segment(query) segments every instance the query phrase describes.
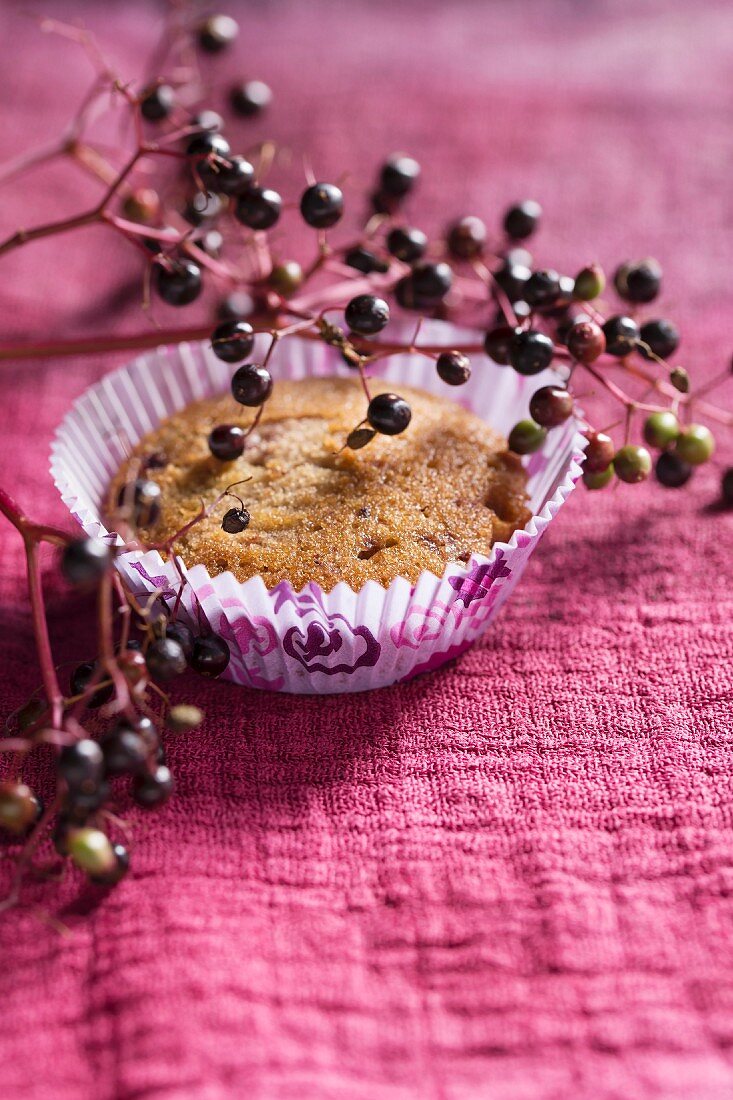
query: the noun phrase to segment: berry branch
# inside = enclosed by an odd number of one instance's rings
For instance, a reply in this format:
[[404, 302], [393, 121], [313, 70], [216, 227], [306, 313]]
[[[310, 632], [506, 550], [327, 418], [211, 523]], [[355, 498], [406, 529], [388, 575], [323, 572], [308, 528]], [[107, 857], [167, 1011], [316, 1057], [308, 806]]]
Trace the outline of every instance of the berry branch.
[[[597, 263], [582, 267], [574, 277], [537, 267], [525, 246], [541, 224], [542, 210], [530, 200], [508, 208], [495, 235], [475, 214], [454, 220], [434, 242], [403, 213], [422, 176], [418, 162], [398, 153], [381, 165], [360, 234], [342, 243], [333, 239], [347, 204], [341, 186], [306, 175], [306, 186], [287, 201], [267, 181], [281, 154], [269, 139], [250, 151], [232, 152], [223, 117], [202, 103], [202, 90], [212, 84], [209, 60], [235, 43], [239, 27], [231, 17], [216, 14], [197, 22], [175, 7], [142, 81], [129, 83], [113, 71], [90, 33], [49, 19], [42, 26], [83, 48], [95, 72], [80, 105], [59, 139], [0, 168], [0, 185], [61, 156], [101, 183], [101, 197], [87, 210], [18, 230], [0, 244], [0, 258], [8, 275], [17, 249], [97, 224], [126, 239], [142, 258], [142, 294], [184, 310], [199, 298], [205, 283], [222, 289], [216, 320], [131, 333], [0, 344], [1, 362], [150, 348], [183, 341], [209, 339], [214, 355], [234, 368], [230, 386], [235, 401], [255, 411], [250, 426], [217, 425], [207, 441], [214, 458], [229, 463], [242, 454], [272, 392], [274, 350], [292, 334], [330, 346], [359, 377], [364, 394], [364, 416], [347, 435], [343, 448], [366, 448], [377, 434], [393, 436], [408, 430], [412, 410], [399, 394], [370, 394], [372, 365], [392, 355], [408, 354], [451, 386], [463, 386], [472, 374], [471, 358], [484, 352], [497, 363], [530, 378], [553, 366], [564, 381], [542, 386], [530, 397], [529, 417], [513, 427], [508, 446], [522, 456], [542, 448], [548, 433], [576, 414], [576, 393], [601, 392], [620, 413], [618, 427], [600, 430], [587, 422], [583, 481], [593, 491], [618, 481], [637, 484], [654, 472], [661, 486], [680, 489], [713, 454], [716, 441], [704, 420], [732, 428], [733, 412], [709, 398], [733, 376], [729, 368], [697, 388], [686, 369], [672, 364], [681, 338], [673, 322], [647, 311], [662, 290], [662, 270], [654, 259], [622, 263], [611, 282], [620, 305], [608, 306], [605, 274]], [[147, 808], [163, 805], [174, 790], [160, 735], [192, 731], [204, 717], [195, 707], [170, 704], [162, 687], [189, 668], [209, 677], [222, 674], [230, 658], [226, 641], [209, 632], [195, 636], [177, 616], [185, 580], [174, 546], [187, 528], [156, 548], [176, 564], [182, 585], [170, 613], [156, 599], [141, 607], [113, 567], [118, 551], [140, 546], [136, 530], [153, 528], [160, 513], [160, 488], [154, 478], [156, 457], [121, 491], [117, 520], [122, 546], [81, 538], [30, 520], [1, 489], [0, 511], [23, 537], [41, 686], [6, 723], [7, 778], [0, 785], [0, 827], [23, 844], [6, 904], [14, 903], [50, 828], [56, 851], [105, 887], [123, 878], [129, 862], [124, 823], [116, 811], [126, 783], [136, 804]], [[61, 572], [72, 586], [97, 588], [97, 657], [73, 669], [65, 697], [49, 639], [39, 565], [40, 547], [46, 542], [61, 550]], [[22, 773], [39, 745], [57, 746], [56, 784], [45, 809]], [[282, 258], [273, 232], [292, 211], [316, 233], [310, 259]], [[228, 90], [230, 113], [244, 120], [263, 114], [273, 98], [266, 84], [248, 79]], [[420, 342], [422, 317], [452, 320], [477, 332], [463, 345]], [[223, 514], [222, 528], [233, 537], [247, 528], [251, 518], [233, 483], [224, 494], [236, 503]], [[409, 342], [389, 336], [394, 311], [418, 317]], [[129, 139], [102, 144], [90, 131], [104, 120]], [[720, 485], [724, 503], [733, 507], [733, 469], [727, 469]], [[270, 336], [262, 362], [252, 360], [257, 333]], [[222, 500], [203, 506], [194, 523]]]

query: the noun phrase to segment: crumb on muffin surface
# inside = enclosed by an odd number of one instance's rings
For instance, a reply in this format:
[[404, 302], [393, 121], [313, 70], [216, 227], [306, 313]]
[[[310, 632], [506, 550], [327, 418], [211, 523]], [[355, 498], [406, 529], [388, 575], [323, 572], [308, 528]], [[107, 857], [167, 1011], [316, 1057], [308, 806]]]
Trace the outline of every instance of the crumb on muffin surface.
[[[252, 516], [246, 531], [228, 535], [221, 527], [222, 516], [235, 502], [227, 496], [175, 544], [186, 565], [204, 564], [212, 576], [230, 570], [240, 582], [260, 573], [269, 588], [286, 579], [298, 590], [311, 580], [330, 590], [341, 580], [357, 589], [371, 578], [386, 586], [399, 574], [413, 581], [426, 569], [440, 575], [448, 561], [466, 560], [472, 552], [487, 553], [494, 541], [505, 541], [529, 520], [525, 473], [517, 457], [507, 452], [506, 441], [485, 422], [448, 399], [400, 385], [398, 390], [412, 406], [412, 422], [402, 436], [378, 436], [360, 451], [343, 450], [347, 435], [365, 415], [364, 394], [357, 379], [331, 377], [277, 382], [257, 428], [248, 438], [243, 456], [226, 463], [211, 456], [207, 441], [212, 428], [221, 424], [251, 425], [255, 411], [238, 405], [229, 394], [197, 402], [167, 419], [136, 446], [113, 480], [108, 495], [108, 514], [113, 527], [119, 491], [137, 475], [146, 455], [162, 453], [167, 463], [148, 474], [162, 489], [160, 516], [153, 528], [138, 530], [143, 542], [158, 543], [170, 538], [199, 512], [202, 499], [209, 504], [232, 483], [252, 479], [234, 489]], [[390, 392], [390, 384], [373, 379], [371, 393]]]

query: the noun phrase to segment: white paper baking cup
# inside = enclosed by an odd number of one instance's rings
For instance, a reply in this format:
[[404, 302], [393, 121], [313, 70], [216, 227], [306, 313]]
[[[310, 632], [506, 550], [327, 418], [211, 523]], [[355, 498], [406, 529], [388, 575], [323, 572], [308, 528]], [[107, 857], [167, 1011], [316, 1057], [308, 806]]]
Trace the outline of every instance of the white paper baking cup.
[[[380, 688], [435, 668], [464, 651], [483, 633], [511, 592], [539, 540], [578, 480], [585, 441], [574, 418], [549, 432], [543, 449], [526, 460], [532, 520], [507, 543], [499, 543], [463, 563], [450, 563], [440, 577], [425, 570], [415, 583], [398, 576], [387, 588], [371, 580], [356, 592], [343, 581], [329, 592], [312, 582], [296, 593], [286, 581], [269, 590], [260, 576], [239, 583], [229, 572], [211, 578], [204, 565], [181, 566], [187, 582], [182, 591], [180, 613], [197, 632], [211, 628], [229, 641], [232, 659], [224, 677], [250, 687], [297, 693], [341, 693]], [[227, 391], [233, 368], [216, 359], [207, 342], [161, 348], [106, 376], [77, 400], [57, 430], [51, 453], [51, 473], [65, 503], [88, 535], [105, 537], [108, 533], [100, 516], [107, 486], [132, 446], [164, 419], [197, 399]], [[442, 383], [423, 357], [391, 356], [376, 373], [398, 387], [404, 382], [461, 402], [505, 435], [528, 411], [529, 399], [538, 387], [560, 380], [551, 369], [529, 379], [480, 355], [472, 356], [472, 379], [455, 390]], [[292, 336], [281, 342], [271, 362], [275, 379], [330, 374], [353, 376], [335, 351], [322, 344]], [[180, 574], [157, 551], [121, 553], [116, 562], [128, 585], [141, 597], [156, 593], [171, 606], [181, 589]], [[477, 333], [439, 322], [424, 323], [420, 342], [447, 346], [477, 342]], [[268, 337], [259, 337], [254, 355], [263, 353]]]

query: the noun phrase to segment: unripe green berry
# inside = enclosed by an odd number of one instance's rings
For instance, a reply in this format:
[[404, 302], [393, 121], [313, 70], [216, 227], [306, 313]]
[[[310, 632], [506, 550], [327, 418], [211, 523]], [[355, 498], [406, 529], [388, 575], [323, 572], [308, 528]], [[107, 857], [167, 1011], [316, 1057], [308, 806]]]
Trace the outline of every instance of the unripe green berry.
[[116, 864], [116, 858], [113, 846], [108, 837], [101, 830], [89, 827], [69, 830], [66, 841], [66, 849], [73, 862], [81, 869], [90, 875], [96, 876], [110, 873]]
[[0, 826], [17, 836], [23, 833], [37, 820], [40, 807], [37, 799], [32, 790], [24, 783], [7, 781], [0, 785]]
[[272, 288], [283, 297], [287, 297], [299, 288], [303, 280], [303, 273], [301, 265], [296, 261], [291, 260], [276, 264], [270, 273], [269, 282]]
[[646, 419], [643, 429], [643, 436], [646, 443], [651, 447], [662, 450], [674, 443], [680, 434], [680, 427], [676, 416], [668, 410], [651, 413]]
[[171, 707], [167, 720], [167, 725], [170, 730], [176, 733], [185, 733], [194, 730], [200, 725], [204, 717], [203, 713], [197, 706], [182, 704]]
[[679, 434], [676, 444], [676, 453], [686, 462], [694, 466], [703, 464], [710, 459], [715, 449], [715, 441], [711, 432], [705, 425], [697, 424], [691, 424]]
[[587, 489], [592, 490], [598, 490], [603, 488], [611, 482], [614, 476], [614, 468], [612, 464], [605, 469], [600, 471], [594, 471], [586, 470], [583, 474], [583, 482]]
[[614, 457], [614, 469], [617, 477], [622, 481], [632, 484], [638, 483], [646, 479], [652, 471], [652, 459], [646, 448], [629, 444], [621, 448]]
[[547, 429], [537, 424], [532, 419], [526, 419], [517, 423], [509, 434], [508, 445], [510, 450], [519, 455], [527, 455], [535, 452], [541, 448], [547, 436]]
[[600, 296], [603, 292], [606, 283], [605, 274], [599, 264], [591, 264], [580, 271], [576, 277], [573, 294], [574, 298], [581, 301], [590, 301]]

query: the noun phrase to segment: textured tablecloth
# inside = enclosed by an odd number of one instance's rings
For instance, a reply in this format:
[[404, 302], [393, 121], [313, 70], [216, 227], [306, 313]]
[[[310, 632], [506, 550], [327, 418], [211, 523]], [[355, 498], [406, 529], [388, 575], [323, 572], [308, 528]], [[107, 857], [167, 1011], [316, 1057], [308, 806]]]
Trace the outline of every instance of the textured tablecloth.
[[[179, 796], [155, 818], [135, 813], [134, 873], [98, 905], [73, 876], [59, 886], [33, 885], [0, 923], [0, 1090], [26, 1100], [222, 1100], [235, 1097], [373, 1100], [634, 1100], [653, 1097], [716, 1100], [733, 1096], [733, 909], [731, 517], [708, 510], [717, 474], [707, 468], [680, 494], [646, 487], [575, 497], [549, 534], [496, 628], [451, 668], [391, 690], [348, 698], [291, 698], [196, 682], [187, 694], [207, 710], [206, 728], [170, 748]], [[368, 175], [382, 155], [404, 147], [421, 159], [425, 178], [413, 217], [433, 231], [449, 211], [481, 213], [495, 223], [507, 201], [533, 195], [548, 211], [537, 257], [575, 269], [585, 262], [655, 254], [668, 274], [665, 307], [686, 333], [678, 359], [703, 374], [719, 368], [733, 350], [731, 156], [733, 14], [728, 3], [343, 3], [228, 3], [244, 20], [237, 61], [224, 59], [221, 70], [269, 80], [277, 96], [268, 122], [251, 127], [308, 154], [319, 176]], [[145, 327], [135, 304], [139, 258], [122, 242], [92, 230], [32, 246], [0, 260], [0, 322], [3, 338], [32, 332], [38, 338]], [[92, 358], [1, 367], [1, 479], [37, 514], [64, 520], [46, 471], [49, 439], [66, 406], [112, 362]], [[30, 19], [0, 10], [2, 151], [9, 156], [53, 135], [87, 79], [87, 62], [70, 46], [37, 35]], [[18, 537], [0, 526], [0, 691], [4, 711], [20, 703], [36, 683]], [[0, 190], [1, 234], [85, 203], [94, 190], [62, 165]], [[32, 5], [59, 17], [88, 14], [124, 75], [133, 76], [160, 8], [126, 3]], [[92, 608], [65, 593], [49, 570], [53, 633], [65, 661], [88, 656]]]

